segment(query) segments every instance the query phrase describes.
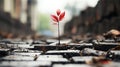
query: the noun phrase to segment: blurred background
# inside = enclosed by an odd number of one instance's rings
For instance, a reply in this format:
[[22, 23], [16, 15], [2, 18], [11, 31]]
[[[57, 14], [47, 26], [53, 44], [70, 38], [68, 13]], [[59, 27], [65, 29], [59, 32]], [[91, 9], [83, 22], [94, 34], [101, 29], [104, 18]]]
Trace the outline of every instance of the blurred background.
[[105, 33], [110, 30], [113, 29], [115, 29], [120, 30], [120, 10], [119, 8], [120, 4], [120, 0], [58, 0], [60, 1], [56, 0], [0, 0], [0, 38], [34, 38], [38, 36], [49, 36], [56, 37], [57, 35], [57, 25], [54, 25], [52, 20], [51, 19], [50, 15], [55, 13], [57, 9], [59, 9], [63, 12], [64, 10], [66, 13], [65, 18], [60, 23], [60, 30], [61, 36], [82, 35], [80, 36], [89, 35], [97, 35]]

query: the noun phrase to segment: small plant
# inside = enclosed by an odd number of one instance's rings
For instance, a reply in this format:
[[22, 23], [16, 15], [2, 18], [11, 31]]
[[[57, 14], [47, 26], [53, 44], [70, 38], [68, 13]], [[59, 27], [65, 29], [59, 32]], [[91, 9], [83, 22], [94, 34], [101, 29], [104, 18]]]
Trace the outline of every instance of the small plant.
[[62, 13], [60, 9], [59, 8], [56, 12], [57, 15], [51, 15], [51, 17], [55, 24], [58, 24], [58, 42], [59, 40], [58, 45], [60, 45], [60, 31], [59, 28], [60, 30], [59, 26], [59, 22], [63, 20], [61, 19], [63, 19], [65, 15], [65, 11], [63, 12]]

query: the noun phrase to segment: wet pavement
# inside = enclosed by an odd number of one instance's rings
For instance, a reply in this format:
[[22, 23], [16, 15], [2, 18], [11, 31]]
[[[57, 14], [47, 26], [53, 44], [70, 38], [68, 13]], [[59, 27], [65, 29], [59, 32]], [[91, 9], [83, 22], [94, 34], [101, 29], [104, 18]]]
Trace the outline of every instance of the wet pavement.
[[[114, 67], [119, 67], [120, 65], [120, 53], [119, 46], [120, 46], [119, 42], [114, 41], [112, 40], [108, 40], [100, 41], [94, 40], [91, 42], [82, 42], [76, 43], [71, 41], [73, 40], [67, 39], [61, 40], [61, 45], [58, 45], [58, 41], [55, 39], [46, 39], [46, 41], [38, 40], [23, 41], [19, 40], [18, 41], [14, 40], [5, 40], [0, 41], [0, 67], [75, 67], [73, 66], [80, 67], [109, 67], [107, 66]], [[116, 46], [118, 48], [115, 50]], [[8, 41], [10, 42], [7, 42]]]

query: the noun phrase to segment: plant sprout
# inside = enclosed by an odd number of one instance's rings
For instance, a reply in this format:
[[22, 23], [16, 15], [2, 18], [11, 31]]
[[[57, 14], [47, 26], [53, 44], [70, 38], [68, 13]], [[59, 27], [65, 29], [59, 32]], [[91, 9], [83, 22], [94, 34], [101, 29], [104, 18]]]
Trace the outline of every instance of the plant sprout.
[[60, 9], [59, 8], [56, 12], [57, 15], [51, 15], [51, 17], [55, 24], [58, 24], [58, 45], [60, 45], [60, 31], [59, 24], [60, 26], [59, 22], [63, 20], [61, 19], [63, 19], [65, 15], [65, 11], [63, 12], [62, 13]]

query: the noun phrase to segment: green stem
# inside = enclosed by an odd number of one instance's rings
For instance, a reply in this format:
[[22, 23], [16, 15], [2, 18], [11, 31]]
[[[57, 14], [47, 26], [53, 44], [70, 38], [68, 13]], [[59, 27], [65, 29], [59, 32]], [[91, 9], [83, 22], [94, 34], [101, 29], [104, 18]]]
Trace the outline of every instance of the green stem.
[[60, 45], [60, 32], [59, 25], [59, 21], [58, 23], [58, 45]]

